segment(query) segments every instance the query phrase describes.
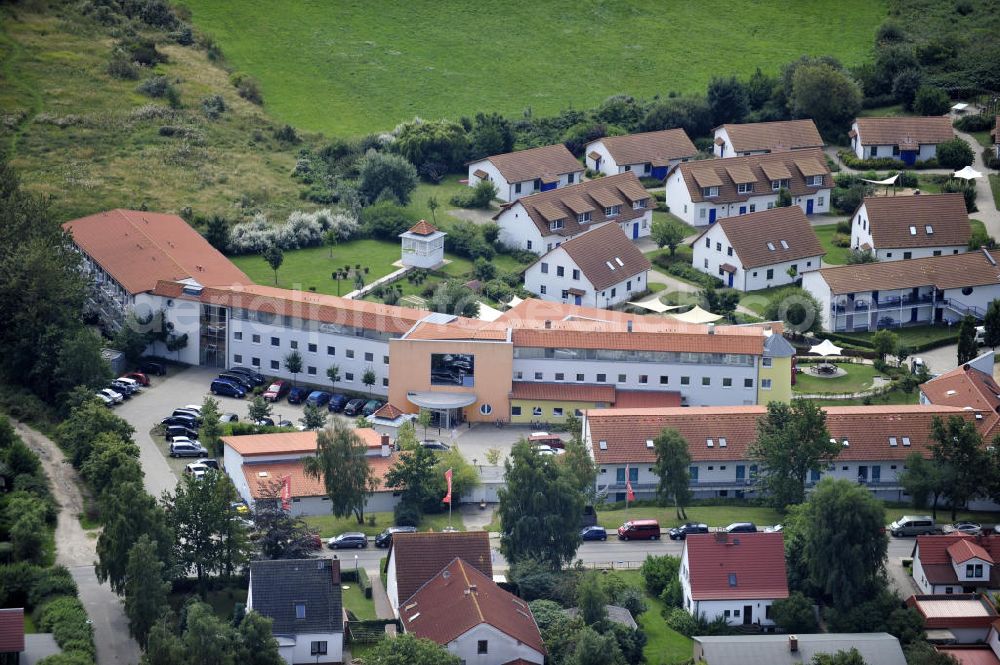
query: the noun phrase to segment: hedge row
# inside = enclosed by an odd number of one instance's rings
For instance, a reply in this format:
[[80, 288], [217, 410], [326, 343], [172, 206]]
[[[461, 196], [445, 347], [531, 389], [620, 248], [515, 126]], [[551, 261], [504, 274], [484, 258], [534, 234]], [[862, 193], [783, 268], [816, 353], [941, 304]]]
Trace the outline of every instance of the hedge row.
[[[875, 349], [871, 340], [858, 337], [848, 334], [829, 332], [823, 332], [822, 336], [836, 342], [840, 342], [867, 349]], [[921, 344], [907, 345], [911, 354], [919, 353], [949, 345], [957, 342], [957, 329], [954, 336], [929, 341]]]
[[52, 632], [56, 642], [65, 653], [75, 652], [88, 656], [92, 663], [96, 655], [92, 627], [88, 620], [87, 612], [78, 598], [69, 596], [62, 596], [46, 602], [37, 612], [37, 624], [41, 632]]
[[889, 157], [865, 158], [858, 158], [854, 152], [845, 149], [838, 152], [838, 157], [847, 167], [858, 170], [863, 169], [881, 170], [888, 169], [902, 170], [907, 168], [912, 169], [924, 169], [939, 168], [938, 160], [934, 158], [924, 161], [918, 161], [913, 165], [907, 165], [903, 161]]

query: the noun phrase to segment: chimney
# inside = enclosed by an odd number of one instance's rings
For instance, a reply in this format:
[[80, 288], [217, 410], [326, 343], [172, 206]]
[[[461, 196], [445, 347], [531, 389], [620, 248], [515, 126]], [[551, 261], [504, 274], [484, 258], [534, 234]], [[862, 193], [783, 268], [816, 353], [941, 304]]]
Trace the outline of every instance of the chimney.
[[552, 326], [552, 322], [549, 320], [545, 320], [544, 323], [544, 328], [547, 329], [551, 329]]
[[789, 635], [788, 639], [790, 652], [794, 653], [798, 653], [798, 640], [797, 635]]
[[627, 332], [629, 333], [633, 332], [633, 321], [628, 319], [627, 324]]
[[710, 336], [715, 334], [715, 324], [713, 323], [708, 323], [707, 326], [707, 332]]

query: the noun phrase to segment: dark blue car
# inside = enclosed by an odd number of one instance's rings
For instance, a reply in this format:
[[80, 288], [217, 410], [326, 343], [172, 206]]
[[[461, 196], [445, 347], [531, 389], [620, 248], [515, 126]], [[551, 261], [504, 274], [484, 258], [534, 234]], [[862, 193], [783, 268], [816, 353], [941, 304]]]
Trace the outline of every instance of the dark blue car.
[[287, 399], [290, 404], [300, 404], [305, 400], [311, 391], [307, 388], [302, 386], [295, 386], [289, 391]]
[[607, 540], [607, 533], [604, 527], [598, 526], [589, 526], [583, 528], [580, 532], [581, 541], [590, 541], [594, 540], [605, 541]]
[[219, 395], [240, 398], [246, 397], [246, 391], [244, 387], [221, 377], [212, 381], [210, 390], [213, 395]]
[[331, 396], [329, 392], [321, 391], [312, 391], [308, 396], [306, 400], [306, 404], [318, 407], [321, 407], [325, 405], [329, 402]]
[[328, 405], [328, 410], [331, 412], [338, 412], [342, 411], [350, 399], [345, 394], [334, 393], [330, 398]]

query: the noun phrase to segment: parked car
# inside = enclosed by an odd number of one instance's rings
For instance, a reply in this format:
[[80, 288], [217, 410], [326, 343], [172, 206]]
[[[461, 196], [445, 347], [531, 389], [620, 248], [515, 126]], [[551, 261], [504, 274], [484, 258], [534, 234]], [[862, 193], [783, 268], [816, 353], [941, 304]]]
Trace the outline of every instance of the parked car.
[[137, 382], [142, 386], [147, 387], [150, 385], [150, 381], [148, 377], [145, 373], [141, 372], [129, 372], [123, 375], [124, 378], [129, 378]]
[[685, 523], [685, 524], [669, 529], [668, 534], [671, 540], [684, 540], [688, 535], [692, 534], [709, 533], [709, 529], [706, 524], [694, 523]]
[[184, 471], [185, 474], [193, 475], [196, 478], [202, 478], [209, 471], [209, 467], [198, 462], [193, 462], [185, 466]]
[[168, 442], [180, 437], [184, 438], [193, 439], [198, 436], [198, 430], [181, 425], [173, 425], [165, 427], [165, 437]]
[[168, 426], [183, 426], [193, 430], [198, 430], [198, 425], [196, 419], [189, 415], [171, 415], [161, 420], [161, 424]]
[[338, 393], [333, 393], [330, 398], [328, 405], [328, 410], [331, 412], [338, 412], [342, 411], [349, 401], [349, 399], [346, 395]]
[[657, 520], [649, 519], [635, 520], [628, 521], [618, 528], [618, 538], [623, 541], [644, 539], [659, 540], [661, 535], [660, 525]]
[[183, 407], [174, 409], [171, 415], [176, 416], [189, 416], [193, 418], [196, 422], [200, 423], [201, 421], [200, 413], [188, 408]]
[[254, 421], [254, 424], [258, 426], [263, 426], [272, 427], [276, 425], [273, 419], [265, 416], [265, 417], [258, 420]]
[[565, 443], [558, 435], [545, 432], [533, 432], [528, 436], [528, 441], [534, 445], [545, 445], [552, 448], [561, 449], [565, 449]]
[[434, 440], [425, 440], [420, 443], [425, 448], [435, 451], [446, 451], [450, 450], [450, 446], [446, 443], [440, 441]]
[[554, 448], [548, 445], [535, 445], [534, 448], [535, 452], [540, 455], [554, 456], [557, 455], [562, 454], [566, 451], [564, 449], [560, 449]]
[[757, 528], [755, 524], [751, 522], [739, 522], [728, 525], [724, 530], [728, 533], [757, 533]]
[[383, 406], [383, 402], [376, 400], [367, 401], [362, 410], [362, 414], [366, 417], [371, 416], [376, 411]]
[[228, 369], [228, 373], [233, 373], [245, 376], [256, 386], [260, 386], [266, 384], [266, 377], [253, 369], [237, 366]]
[[247, 395], [246, 390], [241, 386], [227, 380], [219, 378], [212, 381], [210, 388], [210, 392], [215, 395], [234, 397], [242, 399]]
[[392, 538], [395, 533], [414, 533], [417, 531], [416, 527], [410, 526], [394, 526], [386, 529], [375, 537], [374, 542], [375, 546], [381, 548], [386, 548], [392, 545]]
[[933, 534], [937, 530], [935, 520], [930, 516], [911, 516], [903, 516], [889, 525], [889, 531], [895, 537], [902, 537]]
[[202, 458], [197, 460], [197, 462], [203, 464], [209, 468], [216, 470], [220, 470], [220, 466], [218, 460], [214, 458]]
[[582, 529], [580, 533], [581, 540], [586, 541], [590, 541], [594, 540], [603, 541], [607, 541], [607, 533], [605, 528], [600, 526], [589, 526]]
[[103, 396], [110, 400], [112, 404], [119, 404], [124, 400], [124, 396], [116, 391], [109, 388], [106, 388], [99, 391], [98, 390], [98, 394]]
[[202, 405], [198, 404], [188, 404], [178, 408], [181, 408], [193, 412], [201, 419]]
[[122, 376], [114, 380], [118, 383], [123, 384], [132, 388], [132, 393], [138, 393], [142, 391], [142, 384], [136, 380], [126, 376]]
[[94, 394], [104, 405], [110, 407], [114, 405], [115, 403], [110, 397], [102, 392], [99, 392]]
[[283, 398], [291, 390], [291, 385], [287, 381], [281, 380], [274, 380], [262, 394], [262, 396], [266, 401], [275, 402]]
[[961, 521], [949, 526], [951, 528], [944, 531], [953, 533], [955, 532], [970, 535], [980, 535], [984, 532], [981, 524], [969, 521]]
[[235, 413], [229, 412], [221, 415], [219, 419], [221, 423], [234, 423], [239, 421], [239, 416]]
[[116, 380], [114, 380], [109, 383], [109, 389], [122, 395], [123, 399], [130, 399], [135, 392], [135, 390], [129, 385]]
[[363, 533], [357, 532], [348, 532], [329, 539], [328, 546], [331, 549], [358, 548], [366, 548], [368, 543], [367, 538]]
[[167, 372], [166, 366], [163, 362], [147, 360], [142, 362], [140, 365], [140, 371], [148, 375], [165, 376]]
[[245, 390], [249, 392], [254, 388], [254, 384], [245, 376], [237, 373], [223, 372], [218, 375], [218, 378], [225, 379], [235, 384], [240, 386]]
[[329, 403], [330, 397], [330, 392], [322, 391], [317, 390], [310, 393], [306, 399], [305, 403], [312, 406], [321, 407]]
[[198, 441], [190, 440], [182, 440], [178, 439], [170, 443], [170, 457], [204, 457], [208, 452]]
[[277, 422], [277, 426], [280, 427], [291, 428], [295, 426], [292, 421], [286, 419], [282, 419]]
[[295, 386], [290, 389], [288, 393], [288, 402], [291, 404], [300, 404], [305, 400], [310, 392], [310, 390], [303, 386]]
[[355, 416], [360, 414], [366, 403], [365, 399], [356, 398], [348, 401], [343, 410], [343, 413], [348, 416]]

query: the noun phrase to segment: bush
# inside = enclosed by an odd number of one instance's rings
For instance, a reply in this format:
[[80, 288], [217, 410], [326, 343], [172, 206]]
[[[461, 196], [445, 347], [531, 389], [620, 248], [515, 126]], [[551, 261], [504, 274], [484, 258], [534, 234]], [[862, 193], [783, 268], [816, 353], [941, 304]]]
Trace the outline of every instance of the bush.
[[222, 115], [227, 109], [224, 99], [220, 94], [215, 94], [205, 98], [201, 102], [201, 108], [205, 115], [210, 119], [216, 119]]
[[565, 610], [557, 603], [550, 600], [538, 599], [529, 602], [529, 606], [536, 623], [540, 631], [544, 633], [552, 624], [566, 617]]
[[982, 114], [975, 114], [971, 115], [966, 115], [959, 118], [954, 121], [953, 126], [958, 129], [965, 132], [974, 132], [989, 131], [994, 128], [995, 116]]
[[679, 580], [675, 577], [668, 582], [660, 595], [660, 600], [664, 603], [666, 607], [670, 607], [683, 608], [683, 590]]
[[397, 240], [399, 235], [407, 230], [413, 224], [402, 207], [389, 203], [383, 202], [363, 209], [361, 213], [361, 227], [364, 234], [369, 237], [393, 241]]
[[700, 627], [698, 621], [690, 614], [686, 610], [679, 608], [673, 608], [668, 610], [664, 609], [664, 616], [666, 624], [675, 631], [687, 637], [690, 637], [698, 633]]
[[415, 505], [401, 502], [394, 507], [394, 523], [399, 526], [418, 526], [422, 516], [419, 507]]
[[124, 53], [116, 51], [112, 53], [107, 69], [107, 73], [113, 78], [124, 80], [137, 80], [140, 74], [139, 69]]
[[446, 251], [474, 260], [480, 258], [490, 260], [495, 256], [496, 252], [492, 245], [487, 242], [483, 234], [482, 228], [469, 221], [463, 221], [453, 225], [445, 239], [445, 247]]
[[547, 564], [531, 559], [526, 559], [516, 563], [510, 567], [509, 574], [511, 581], [517, 585], [518, 595], [526, 601], [545, 599], [550, 600], [554, 598], [556, 588], [560, 582], [560, 574], [555, 572]]
[[768, 320], [779, 320], [784, 321], [787, 327], [795, 332], [818, 331], [821, 326], [821, 321], [819, 305], [813, 296], [808, 292], [798, 287], [786, 287], [773, 292], [764, 311], [764, 318]]
[[800, 592], [794, 591], [786, 598], [775, 601], [772, 606], [772, 619], [783, 631], [791, 633], [812, 633], [816, 631], [817, 624], [813, 608], [813, 603]]
[[27, 604], [31, 607], [38, 607], [51, 598], [62, 596], [77, 596], [78, 588], [69, 571], [63, 566], [56, 566], [48, 569], [39, 569], [36, 574], [27, 596]]
[[31, 607], [29, 597], [42, 569], [27, 562], [19, 562], [0, 566], [0, 607]]
[[837, 223], [836, 228], [836, 233], [849, 235], [852, 231], [852, 225], [851, 220], [842, 220]]
[[837, 247], [845, 248], [850, 246], [850, 236], [845, 234], [839, 233], [835, 233], [832, 238], [832, 244]]
[[654, 556], [648, 555], [640, 568], [640, 573], [644, 581], [647, 590], [653, 597], [659, 597], [669, 582], [677, 578], [680, 566], [680, 558], [671, 556]]
[[37, 624], [41, 632], [52, 632], [57, 644], [66, 652], [77, 651], [85, 653], [93, 658], [96, 653], [93, 641], [93, 631], [82, 603], [76, 597], [60, 597], [46, 603], [38, 612]]
[[987, 168], [996, 170], [1000, 169], [1000, 158], [998, 158], [994, 148], [987, 148], [982, 152], [983, 160]]
[[257, 81], [248, 75], [240, 72], [235, 72], [230, 77], [230, 82], [236, 89], [239, 96], [254, 104], [263, 105], [263, 98]]
[[260, 253], [266, 248], [273, 245], [283, 250], [289, 250], [322, 245], [326, 231], [334, 230], [340, 240], [348, 240], [356, 234], [359, 227], [358, 221], [346, 210], [321, 209], [310, 213], [295, 211], [290, 214], [284, 224], [272, 225], [263, 214], [256, 215], [252, 220], [235, 225], [230, 229], [229, 250], [235, 254]]
[[962, 139], [957, 137], [953, 139], [937, 145], [937, 160], [941, 167], [957, 170], [970, 165], [974, 162], [974, 153], [972, 148]]
[[168, 80], [165, 76], [154, 76], [141, 82], [136, 89], [140, 93], [155, 98], [160, 98], [166, 96], [171, 87]]
[[452, 197], [450, 201], [452, 205], [465, 208], [489, 209], [492, 201], [496, 196], [496, 188], [494, 184], [487, 180], [482, 180], [473, 187], [462, 191]]
[[295, 129], [291, 125], [285, 124], [284, 126], [274, 131], [274, 135], [275, 139], [284, 143], [296, 144], [300, 142], [300, 140]]
[[889, 157], [867, 158], [864, 159], [860, 158], [851, 150], [844, 149], [837, 152], [838, 156], [843, 163], [848, 167], [856, 170], [873, 169], [887, 170], [891, 169], [900, 170], [907, 166], [900, 160]]
[[967, 212], [974, 212], [978, 209], [976, 203], [977, 191], [975, 185], [970, 182], [958, 179], [951, 178], [942, 186], [942, 191], [950, 193], [958, 192], [963, 194], [965, 201]]
[[402, 156], [369, 150], [359, 162], [359, 171], [358, 192], [362, 199], [370, 204], [387, 198], [400, 205], [408, 204], [411, 196], [417, 185], [417, 172], [412, 163]]

